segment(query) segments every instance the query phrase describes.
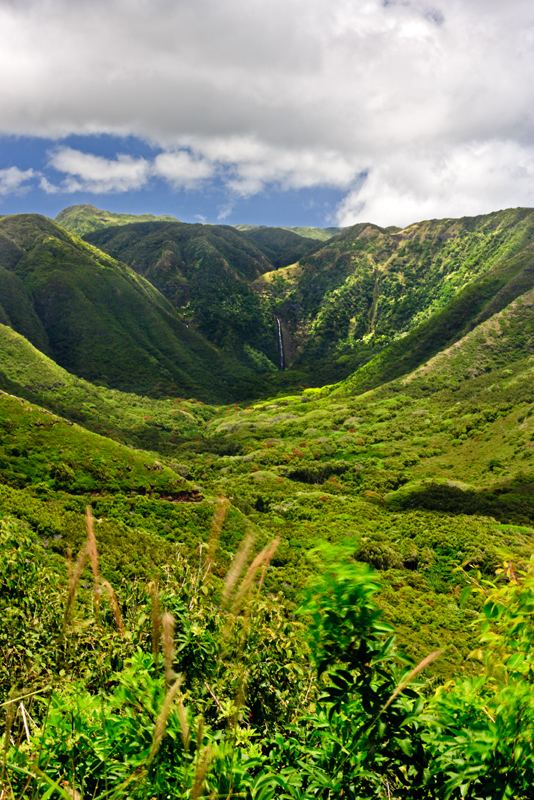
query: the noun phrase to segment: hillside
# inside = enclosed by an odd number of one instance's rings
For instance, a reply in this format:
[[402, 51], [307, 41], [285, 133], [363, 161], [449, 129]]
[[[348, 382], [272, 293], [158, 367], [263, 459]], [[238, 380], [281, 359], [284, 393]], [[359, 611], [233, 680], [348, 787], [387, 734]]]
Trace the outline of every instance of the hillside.
[[188, 400], [177, 398], [161, 400], [125, 393], [86, 381], [66, 371], [32, 345], [23, 337], [8, 326], [0, 325], [0, 390], [37, 404], [87, 429], [133, 447], [139, 447], [165, 453], [172, 452], [178, 442], [195, 438], [204, 430], [205, 422], [215, 414], [214, 409], [194, 399]]
[[[314, 227], [297, 226], [295, 227], [279, 226], [271, 229], [275, 230], [284, 230], [303, 237], [318, 241], [326, 241], [342, 232], [345, 228], [331, 227], [322, 228]], [[265, 229], [269, 230], [269, 226], [243, 224], [232, 226], [236, 229], [247, 233]]]
[[230, 352], [223, 355], [182, 320], [170, 304], [151, 284], [128, 267], [80, 240], [46, 218], [35, 215], [15, 215], [0, 219], [0, 266], [7, 275], [0, 289], [0, 320], [25, 336], [38, 348], [67, 370], [88, 380], [123, 390], [150, 395], [167, 394], [194, 396], [200, 399], [230, 399], [241, 392], [250, 394], [258, 383], [252, 370], [238, 364]]
[[138, 215], [110, 212], [99, 209], [89, 204], [81, 204], [65, 208], [57, 215], [54, 221], [70, 232], [82, 237], [86, 234], [110, 226], [118, 226], [138, 222], [166, 221], [171, 222], [179, 221], [174, 217], [166, 215], [160, 216], [155, 216], [151, 214], [144, 214]]
[[249, 230], [242, 231], [267, 257], [275, 269], [283, 268], [298, 261], [299, 259], [312, 252], [320, 247], [317, 241], [296, 234], [286, 229], [273, 227], [262, 226]]
[[278, 360], [275, 320], [269, 308], [263, 305], [250, 285], [254, 280], [273, 266], [262, 251], [243, 234], [228, 226], [175, 223], [139, 223], [119, 228], [109, 228], [87, 235], [85, 240], [127, 264], [154, 285], [171, 303], [184, 321], [218, 347], [250, 368], [263, 372], [276, 369], [274, 365]]
[[[0, 455], [0, 474], [6, 487], [0, 509], [30, 522], [49, 516], [51, 508], [69, 508], [76, 496], [112, 525], [120, 524], [150, 532], [156, 546], [160, 530], [171, 524], [177, 533], [192, 523], [190, 503], [173, 503], [172, 492], [189, 491], [208, 498], [187, 547], [207, 541], [214, 496], [229, 497], [235, 524], [281, 540], [270, 570], [269, 587], [281, 591], [289, 605], [297, 600], [313, 568], [305, 553], [323, 538], [336, 545], [348, 542], [357, 559], [379, 570], [385, 585], [379, 602], [414, 658], [439, 646], [446, 647], [437, 671], [442, 675], [458, 669], [472, 645], [456, 593], [463, 577], [452, 570], [455, 564], [466, 560], [488, 576], [497, 565], [503, 548], [526, 556], [533, 551], [534, 511], [532, 350], [534, 346], [534, 292], [523, 295], [413, 374], [362, 394], [354, 383], [358, 375], [341, 384], [242, 406], [216, 407], [189, 402], [148, 400], [93, 386], [63, 371], [7, 327], [1, 329], [0, 385], [27, 398], [26, 403], [4, 394], [1, 398], [5, 434]], [[65, 423], [62, 415], [105, 437]], [[217, 564], [227, 564], [227, 546], [222, 546]], [[135, 454], [139, 444], [153, 451]], [[34, 406], [37, 398], [47, 411]]]
[[363, 223], [348, 229], [314, 253], [300, 260], [298, 267], [263, 275], [254, 285], [274, 306], [283, 324], [285, 341], [295, 368], [305, 372], [314, 386], [340, 380], [356, 370], [382, 351], [387, 351], [377, 364], [391, 364], [386, 371], [377, 371], [369, 387], [410, 371], [534, 285], [534, 274], [531, 270], [534, 253], [533, 246], [534, 212], [530, 209], [512, 209], [478, 217], [455, 220], [433, 220], [412, 225], [403, 230], [387, 230]]

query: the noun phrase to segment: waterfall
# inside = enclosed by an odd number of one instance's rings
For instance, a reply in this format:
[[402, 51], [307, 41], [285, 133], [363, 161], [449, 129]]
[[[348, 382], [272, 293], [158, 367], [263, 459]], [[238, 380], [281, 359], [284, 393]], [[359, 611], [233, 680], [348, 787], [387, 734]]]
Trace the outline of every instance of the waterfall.
[[284, 353], [282, 332], [280, 320], [281, 319], [277, 318], [278, 340], [280, 359], [280, 369], [284, 371]]

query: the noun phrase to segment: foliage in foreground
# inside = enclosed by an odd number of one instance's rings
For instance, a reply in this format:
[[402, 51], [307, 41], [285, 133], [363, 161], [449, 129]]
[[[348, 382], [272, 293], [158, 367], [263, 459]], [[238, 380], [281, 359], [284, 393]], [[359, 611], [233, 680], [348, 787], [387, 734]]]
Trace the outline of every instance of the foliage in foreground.
[[[481, 663], [476, 675], [435, 687], [420, 679], [435, 653], [416, 666], [396, 649], [393, 629], [383, 622], [375, 598], [381, 586], [375, 571], [350, 559], [349, 550], [326, 548], [315, 554], [319, 573], [300, 608], [301, 622], [288, 619], [276, 598], [259, 596], [277, 542], [268, 545], [254, 558], [250, 539], [244, 542], [223, 583], [212, 574], [211, 548], [197, 570], [179, 561], [161, 586], [125, 584], [116, 593], [100, 575], [92, 525], [85, 545], [66, 577], [59, 564], [35, 564], [36, 545], [24, 528], [5, 521], [2, 527], [2, 657], [9, 673], [19, 677], [6, 701], [2, 787], [4, 798], [91, 798], [244, 797], [257, 800], [343, 797], [359, 800], [375, 798], [529, 798], [534, 777], [532, 738], [534, 733], [533, 662], [534, 560], [522, 568], [509, 561], [493, 583], [478, 574], [469, 578], [465, 589], [481, 596], [481, 612], [476, 619], [480, 648], [472, 655]], [[220, 501], [212, 531], [214, 547], [224, 519], [225, 505]]]

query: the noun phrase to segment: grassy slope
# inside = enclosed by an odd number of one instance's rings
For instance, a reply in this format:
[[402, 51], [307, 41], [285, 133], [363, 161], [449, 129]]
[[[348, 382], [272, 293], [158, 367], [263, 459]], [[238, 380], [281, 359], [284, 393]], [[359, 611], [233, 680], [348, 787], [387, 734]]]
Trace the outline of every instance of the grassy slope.
[[4, 319], [71, 372], [112, 387], [147, 394], [185, 394], [207, 399], [229, 399], [236, 390], [250, 393], [255, 385], [252, 371], [240, 366], [228, 353], [224, 356], [182, 321], [168, 302], [152, 285], [124, 264], [114, 260], [43, 217], [36, 215], [15, 215], [0, 219], [0, 236], [11, 248], [1, 263], [13, 276], [15, 289], [5, 283], [0, 290], [0, 302], [5, 313]]
[[[175, 556], [178, 547], [183, 554], [191, 557], [208, 530], [213, 512], [213, 501], [203, 498], [198, 488], [182, 475], [178, 467], [167, 464], [153, 453], [134, 449], [88, 431], [36, 405], [2, 392], [0, 396], [0, 513], [3, 518], [16, 518], [38, 534], [49, 552], [65, 556], [69, 547], [76, 553], [86, 537], [84, 514], [87, 505], [91, 505], [96, 517], [96, 535], [104, 573], [117, 586], [126, 578], [156, 578]], [[243, 517], [236, 509], [229, 516], [229, 526], [221, 541], [222, 548], [233, 548], [244, 529]], [[226, 549], [221, 555], [222, 563], [227, 563]]]
[[[472, 645], [469, 630], [470, 608], [461, 609], [457, 603], [462, 579], [453, 566], [465, 559], [489, 574], [499, 561], [501, 548], [527, 555], [533, 551], [534, 516], [533, 485], [534, 394], [531, 381], [532, 295], [526, 295], [411, 377], [357, 396], [346, 384], [241, 407], [197, 409], [195, 437], [180, 436], [172, 445], [172, 462], [186, 462], [190, 474], [208, 498], [224, 492], [234, 505], [217, 556], [217, 566], [228, 564], [246, 524], [258, 532], [259, 542], [276, 534], [282, 539], [269, 580], [270, 590], [283, 589], [289, 600], [295, 599], [313, 567], [305, 553], [317, 540], [351, 541], [357, 560], [369, 562], [381, 571], [386, 585], [380, 601], [410, 650], [417, 656], [444, 644], [445, 654], [435, 669], [444, 674], [457, 671]], [[207, 500], [200, 503], [174, 503], [165, 498], [177, 470], [154, 470], [155, 455], [140, 454], [60, 421], [13, 398], [2, 396], [5, 434], [0, 464], [5, 485], [0, 494], [0, 511], [22, 518], [60, 549], [81, 540], [81, 512], [88, 501], [102, 522], [103, 561], [116, 577], [123, 568], [129, 574], [148, 574], [143, 550], [150, 546], [154, 552], [151, 570], [159, 569], [164, 542], [183, 542], [188, 554], [208, 538], [213, 505]], [[99, 390], [101, 424], [112, 406], [127, 408], [127, 398]], [[41, 356], [41, 367], [58, 380], [66, 378]], [[73, 404], [81, 387], [74, 384], [67, 401]], [[153, 402], [164, 421], [168, 405]], [[21, 338], [9, 332], [14, 345]], [[123, 468], [128, 458], [132, 473]]]
[[177, 218], [168, 215], [158, 216], [147, 214], [138, 215], [117, 213], [101, 210], [89, 204], [82, 204], [64, 208], [56, 217], [54, 221], [72, 233], [81, 236], [104, 227], [124, 225], [136, 222], [166, 221], [177, 222]]
[[97, 386], [69, 373], [46, 356], [10, 327], [0, 325], [0, 389], [40, 405], [95, 432], [130, 445], [159, 451], [164, 453], [171, 452], [177, 441], [196, 437], [203, 429], [206, 420], [212, 417], [214, 410], [198, 401], [178, 399], [157, 400], [133, 394], [127, 394], [102, 386]]

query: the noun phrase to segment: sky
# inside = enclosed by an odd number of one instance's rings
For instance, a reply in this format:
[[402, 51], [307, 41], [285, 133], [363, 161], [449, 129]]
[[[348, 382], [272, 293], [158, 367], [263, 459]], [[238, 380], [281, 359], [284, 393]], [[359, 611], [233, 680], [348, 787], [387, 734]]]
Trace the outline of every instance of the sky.
[[84, 202], [116, 212], [170, 214], [188, 222], [282, 225], [345, 226], [363, 221], [403, 226], [419, 220], [481, 214], [509, 207], [534, 206], [534, 4], [527, 0], [210, 0], [0, 0], [0, 214], [38, 212], [53, 217], [64, 207]]

